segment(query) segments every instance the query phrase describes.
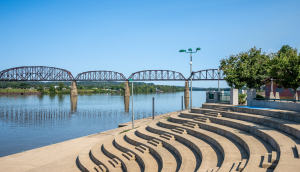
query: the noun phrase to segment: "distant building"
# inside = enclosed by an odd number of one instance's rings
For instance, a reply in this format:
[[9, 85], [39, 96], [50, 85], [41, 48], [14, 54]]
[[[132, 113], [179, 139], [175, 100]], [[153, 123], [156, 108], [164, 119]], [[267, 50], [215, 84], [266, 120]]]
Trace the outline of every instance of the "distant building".
[[60, 86], [55, 86], [54, 85], [55, 89], [59, 87]]
[[[293, 99], [293, 94], [294, 92], [292, 88], [285, 88], [282, 86], [276, 83], [276, 80], [273, 80], [273, 93], [275, 98], [276, 92], [279, 92], [280, 99]], [[270, 98], [271, 86], [271, 79], [273, 78], [269, 77], [263, 81], [263, 84], [265, 84], [265, 98]], [[297, 90], [298, 98], [300, 94], [300, 88], [298, 88]]]

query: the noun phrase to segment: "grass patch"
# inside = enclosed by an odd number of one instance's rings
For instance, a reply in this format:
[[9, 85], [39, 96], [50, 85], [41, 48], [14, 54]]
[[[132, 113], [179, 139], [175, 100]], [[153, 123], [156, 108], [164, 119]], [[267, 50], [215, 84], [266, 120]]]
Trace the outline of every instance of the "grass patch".
[[35, 89], [30, 90], [28, 89], [0, 89], [0, 92], [5, 92], [3, 93], [8, 92], [39, 92]]
[[[133, 129], [128, 129], [126, 130], [125, 130], [119, 133], [120, 134], [127, 132]], [[141, 127], [139, 126], [137, 127], [133, 128], [135, 129]]]
[[125, 130], [119, 133], [120, 134], [130, 131], [132, 129], [127, 129], [129, 130]]
[[170, 119], [170, 117], [166, 117], [163, 119]]

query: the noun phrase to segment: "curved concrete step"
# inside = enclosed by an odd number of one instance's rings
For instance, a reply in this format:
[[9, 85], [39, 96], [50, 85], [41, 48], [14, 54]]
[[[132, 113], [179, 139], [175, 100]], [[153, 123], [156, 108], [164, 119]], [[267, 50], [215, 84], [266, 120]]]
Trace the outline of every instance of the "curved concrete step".
[[[286, 133], [276, 130], [273, 128], [258, 124], [234, 119], [226, 118], [219, 118], [211, 117], [210, 120], [214, 123], [215, 123], [235, 128], [251, 133], [251, 134], [256, 135], [266, 141], [280, 154], [280, 158], [278, 164], [275, 169], [274, 171], [297, 171], [300, 167], [300, 159], [295, 156], [296, 154], [294, 148], [295, 150], [295, 144], [299, 144], [300, 140]], [[200, 123], [201, 127], [206, 128], [206, 126], [201, 124]], [[202, 116], [199, 114], [195, 114], [195, 117], [200, 116]]]
[[291, 135], [300, 139], [300, 127], [299, 123], [284, 119], [270, 116], [266, 116], [257, 114], [251, 114], [242, 112], [238, 112], [230, 111], [231, 112], [225, 111], [219, 111], [214, 109], [210, 109], [198, 108], [200, 109], [195, 109], [194, 112], [209, 113], [219, 113], [224, 117], [240, 120], [256, 123], [277, 129], [290, 134]]
[[[178, 171], [180, 163], [179, 165], [176, 160], [176, 159], [170, 151], [163, 147], [162, 146], [158, 147], [155, 146], [149, 143], [148, 144], [148, 140], [138, 137], [135, 133], [136, 130], [132, 130], [132, 131], [126, 133], [125, 138], [127, 142], [136, 146], [144, 147], [149, 148], [150, 153], [155, 156], [159, 159], [162, 166], [161, 172], [171, 172]], [[145, 127], [141, 127], [139, 129], [143, 128]]]
[[[112, 139], [107, 139], [103, 144], [103, 151], [107, 156], [111, 158], [115, 161], [119, 160], [121, 162], [122, 166], [123, 167], [125, 171], [130, 172], [138, 172], [143, 170], [134, 158], [134, 160], [127, 159], [125, 155], [122, 153], [127, 153], [119, 150], [115, 147], [113, 141], [114, 143], [114, 138], [110, 138]], [[113, 163], [112, 161], [109, 162]]]
[[[217, 133], [223, 135], [232, 139], [236, 142], [243, 146], [243, 147], [247, 152], [249, 156], [249, 161], [248, 159], [247, 165], [243, 171], [266, 171], [266, 169], [262, 169], [261, 166], [261, 161], [265, 153], [272, 152], [274, 149], [267, 143], [263, 140], [249, 133], [236, 129], [222, 125], [211, 123], [207, 124], [203, 124], [203, 125], [207, 125], [206, 129]], [[183, 117], [171, 117], [170, 121], [175, 121], [185, 124], [183, 123], [189, 122], [193, 122], [198, 124], [198, 121], [196, 121], [190, 118], [193, 114], [185, 113], [180, 115]]]
[[160, 121], [159, 125], [164, 127], [167, 128], [171, 129], [179, 127], [180, 128], [184, 128], [189, 131], [187, 132], [190, 134], [208, 142], [212, 144], [217, 147], [222, 154], [224, 158], [223, 162], [221, 166], [218, 171], [219, 172], [226, 172], [230, 171], [234, 164], [237, 162], [241, 161], [243, 157], [243, 159], [249, 157], [244, 153], [248, 154], [241, 147], [237, 147], [238, 145], [234, 143], [233, 142], [233, 141], [223, 136], [216, 133], [198, 128], [194, 128], [186, 127], [179, 123], [177, 123], [166, 121]]
[[159, 171], [158, 164], [155, 158], [150, 154], [149, 153], [149, 149], [146, 147], [137, 147], [131, 144], [124, 140], [125, 134], [125, 133], [120, 135], [115, 138], [115, 146], [120, 150], [123, 152], [128, 152], [128, 151], [133, 153], [140, 164], [142, 164], [144, 168], [144, 172], [157, 172]]
[[110, 158], [105, 155], [102, 150], [102, 146], [103, 144], [106, 140], [104, 140], [99, 142], [93, 146], [90, 153], [90, 157], [96, 164], [104, 166], [107, 171], [112, 172], [122, 172], [121, 165], [121, 163], [116, 162]]
[[[212, 145], [209, 144], [200, 139], [195, 137], [188, 134], [181, 134], [177, 132], [172, 129], [172, 130], [156, 125], [156, 123], [153, 123], [148, 126], [149, 131], [159, 134], [169, 133], [170, 134], [175, 135], [176, 140], [181, 142], [187, 145], [191, 148], [195, 150], [201, 158], [201, 164], [197, 171], [202, 172], [206, 172], [209, 168], [213, 169], [217, 167], [219, 161], [219, 166], [221, 166], [223, 159], [222, 153], [214, 147], [214, 149], [213, 150]], [[159, 120], [162, 121], [166, 121], [166, 119], [162, 119], [164, 120]], [[182, 130], [180, 127], [179, 130], [181, 129]]]
[[180, 169], [179, 170], [180, 172], [195, 171], [197, 163], [196, 158], [192, 151], [185, 145], [177, 141], [175, 141], [174, 135], [173, 135], [166, 133], [161, 135], [153, 133], [149, 131], [144, 128], [140, 128], [142, 129], [137, 129], [137, 135], [145, 139], [151, 140], [152, 139], [156, 139], [162, 142], [163, 142], [164, 147], [166, 147], [176, 153], [176, 154], [179, 158], [181, 161]]
[[86, 172], [97, 172], [96, 168], [97, 170], [99, 167], [97, 166], [99, 165], [97, 165], [91, 160], [89, 154], [90, 156], [90, 151], [92, 147], [90, 146], [86, 148], [81, 151], [78, 157], [78, 164], [81, 171]]

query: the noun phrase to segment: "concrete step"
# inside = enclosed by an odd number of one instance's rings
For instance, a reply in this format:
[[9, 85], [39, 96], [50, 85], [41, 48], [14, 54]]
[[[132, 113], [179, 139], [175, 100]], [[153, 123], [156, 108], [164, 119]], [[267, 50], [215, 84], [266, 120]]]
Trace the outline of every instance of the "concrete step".
[[147, 146], [142, 145], [138, 146], [137, 146], [134, 148], [145, 154], [149, 153], [149, 148], [145, 147]]
[[[137, 146], [141, 146], [142, 145], [148, 148], [149, 148], [150, 154], [151, 154], [157, 158], [162, 166], [161, 172], [173, 172], [178, 170], [179, 168], [179, 160], [178, 163], [176, 159], [173, 155], [169, 150], [161, 146], [157, 147], [156, 146], [149, 143], [147, 139], [143, 139], [143, 138], [137, 136], [134, 131], [136, 131], [137, 130], [133, 130], [133, 132], [129, 132], [125, 134], [126, 141], [133, 145]], [[140, 126], [139, 130], [141, 128]]]
[[183, 123], [183, 127], [184, 126], [192, 128], [199, 128], [198, 124], [193, 122], [185, 122], [187, 123]]
[[107, 172], [107, 170], [103, 165], [99, 165], [99, 166], [93, 168], [98, 172]]
[[[285, 120], [278, 117], [273, 117], [256, 114], [243, 113], [239, 112], [221, 112], [224, 117], [229, 118], [241, 120], [256, 123], [268, 126], [282, 131], [290, 134], [299, 139], [300, 139], [300, 127], [299, 123], [290, 121], [289, 120]], [[214, 111], [215, 110], [201, 108], [201, 113], [206, 112]], [[200, 111], [200, 109], [197, 110]]]
[[229, 172], [238, 172], [242, 171], [245, 167], [247, 162], [247, 159], [243, 159], [242, 161], [237, 161], [239, 162], [234, 163], [232, 170]]
[[[196, 167], [197, 164], [195, 155], [193, 153], [190, 148], [183, 144], [175, 140], [173, 140], [161, 139], [161, 140], [163, 143], [164, 147], [173, 152], [177, 155], [181, 162], [179, 170], [179, 172], [195, 171]], [[147, 126], [147, 130], [144, 128], [138, 128], [136, 134], [141, 137], [145, 139], [149, 139], [158, 138], [160, 137], [162, 133], [159, 134], [153, 133], [149, 130]], [[173, 136], [172, 138], [175, 136], [167, 133], [162, 134], [164, 135]]]
[[169, 133], [165, 133], [159, 136], [161, 137], [170, 141], [176, 140], [175, 139], [174, 135], [168, 134]]
[[[103, 143], [107, 141], [108, 140], [104, 140], [100, 142], [99, 142], [93, 146], [90, 152], [90, 156], [93, 162], [94, 162], [99, 166], [102, 171], [104, 171], [104, 169], [108, 171], [113, 171], [120, 172], [122, 171], [121, 167], [121, 163], [118, 164], [116, 163], [103, 153], [102, 148]], [[113, 138], [114, 137], [110, 138], [113, 139]], [[113, 162], [110, 162], [111, 161]]]
[[147, 142], [157, 147], [162, 147], [163, 146], [162, 142], [156, 139], [152, 139]]
[[184, 129], [177, 127], [176, 129], [172, 129], [172, 131], [173, 131], [180, 134], [187, 134], [187, 131]]
[[[158, 164], [155, 158], [150, 154], [149, 153], [149, 148], [145, 147], [144, 145], [136, 146], [126, 141], [125, 136], [128, 133], [123, 133], [115, 138], [115, 146], [120, 150], [123, 152], [126, 152], [130, 154], [132, 154], [128, 156], [133, 157], [133, 156], [136, 158], [131, 158], [131, 160], [135, 159], [143, 166], [144, 170], [144, 172], [155, 172], [159, 171], [159, 168], [160, 164]], [[131, 132], [133, 131], [128, 131]]]
[[108, 162], [116, 168], [121, 168], [122, 164], [121, 165], [121, 160], [120, 162], [117, 158], [113, 158], [108, 161]]
[[[235, 162], [240, 161], [241, 161], [241, 157], [249, 158], [246, 152], [239, 146], [240, 147], [236, 147], [239, 145], [230, 140], [223, 136], [207, 130], [204, 130], [200, 128], [196, 129], [190, 128], [183, 126], [179, 123], [175, 123], [172, 121], [174, 117], [170, 117], [171, 121], [165, 121], [161, 120], [159, 124], [161, 126], [171, 129], [178, 127], [181, 127], [186, 129], [190, 135], [192, 135], [208, 142], [213, 145], [217, 147], [218, 149], [222, 154], [224, 158], [224, 160], [221, 167], [220, 166], [219, 172], [224, 171], [229, 172]], [[183, 120], [182, 123], [184, 123]], [[240, 151], [243, 150], [243, 152]]]
[[298, 158], [300, 158], [300, 144], [295, 144], [295, 148], [297, 152]]
[[95, 168], [96, 167], [97, 169], [97, 165], [91, 161], [91, 158], [90, 160], [89, 155], [91, 147], [86, 147], [88, 148], [83, 149], [79, 155], [78, 158], [78, 164], [81, 171], [86, 172], [92, 171], [96, 171]]
[[206, 113], [203, 114], [207, 116], [222, 117], [221, 113], [215, 112], [208, 112]]
[[[253, 171], [251, 170], [260, 171], [266, 171], [262, 169], [260, 167], [261, 160], [264, 155], [264, 153], [272, 152], [274, 149], [271, 147], [272, 146], [262, 139], [256, 136], [254, 136], [248, 132], [243, 131], [223, 125], [211, 123], [209, 124], [199, 124], [201, 128], [216, 132], [234, 140], [236, 142], [243, 146], [244, 149], [246, 150], [250, 157], [247, 163], [247, 165], [244, 171]], [[189, 114], [184, 114], [180, 116], [182, 117], [171, 117], [173, 118], [178, 122], [184, 122], [192, 120], [193, 119], [183, 117], [190, 117]], [[173, 119], [170, 119], [172, 123]]]
[[[159, 134], [162, 133], [167, 133], [165, 132], [172, 134], [176, 137], [176, 140], [187, 145], [191, 149], [192, 149], [198, 154], [202, 161], [200, 167], [196, 170], [199, 171], [203, 171], [203, 172], [210, 168], [216, 168], [218, 164], [221, 165], [223, 161], [223, 157], [221, 153], [215, 146], [211, 145], [204, 141], [188, 134], [184, 135], [177, 133], [170, 129], [162, 127], [162, 126], [154, 124], [149, 124], [148, 127], [149, 131]], [[164, 119], [159, 121], [168, 121]]]
[[217, 172], [219, 169], [219, 167], [215, 167], [217, 168], [211, 168], [208, 170], [205, 171], [207, 172]]
[[211, 122], [209, 118], [205, 117], [199, 117], [197, 118], [192, 119], [199, 122], [207, 123], [210, 123]]
[[122, 167], [123, 167], [125, 171], [135, 171], [137, 172], [142, 171], [142, 170], [138, 163], [134, 160], [129, 160], [122, 154], [125, 153], [121, 151], [114, 146], [114, 139], [112, 140], [107, 140], [107, 141], [103, 143], [103, 151], [107, 156], [111, 158], [116, 162], [116, 160], [118, 160], [122, 163]]
[[276, 165], [277, 167], [278, 162], [278, 158], [277, 153], [276, 151], [272, 151], [272, 153], [265, 153], [264, 158], [262, 165], [263, 168], [274, 169], [275, 169]]
[[[232, 127], [248, 132], [261, 138], [266, 141], [278, 152], [280, 152], [280, 157], [278, 165], [276, 167], [275, 171], [298, 171], [295, 169], [300, 168], [300, 163], [298, 158], [295, 158], [294, 151], [290, 148], [296, 146], [294, 145], [300, 143], [300, 140], [288, 134], [274, 129], [274, 128], [250, 122], [235, 119], [227, 118], [219, 118], [211, 117], [210, 120], [214, 123]], [[200, 114], [193, 113], [192, 116], [195, 115], [194, 117], [199, 116], [203, 116]]]
[[122, 155], [130, 161], [135, 160], [136, 160], [135, 155], [129, 151], [125, 152], [127, 153], [122, 153]]

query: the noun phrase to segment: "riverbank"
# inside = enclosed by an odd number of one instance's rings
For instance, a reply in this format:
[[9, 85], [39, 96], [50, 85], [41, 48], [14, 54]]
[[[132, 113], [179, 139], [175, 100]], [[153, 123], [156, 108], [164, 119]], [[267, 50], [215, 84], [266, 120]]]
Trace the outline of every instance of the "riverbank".
[[[21, 172], [24, 171], [37, 172], [41, 171], [48, 172], [56, 171], [75, 172], [80, 171], [76, 164], [77, 164], [77, 158], [81, 151], [86, 148], [90, 147], [96, 143], [107, 138], [117, 136], [119, 133], [130, 130], [132, 127], [130, 122], [122, 124], [125, 127], [120, 127], [115, 129], [102, 132], [66, 141], [55, 144], [42, 147], [34, 149], [11, 155], [0, 158], [0, 169], [3, 171], [17, 171]], [[179, 111], [173, 112], [155, 116], [155, 119], [149, 118], [142, 119], [134, 121], [135, 127], [146, 125], [152, 121], [157, 121], [160, 119], [168, 117], [172, 114], [177, 114], [181, 112]]]

